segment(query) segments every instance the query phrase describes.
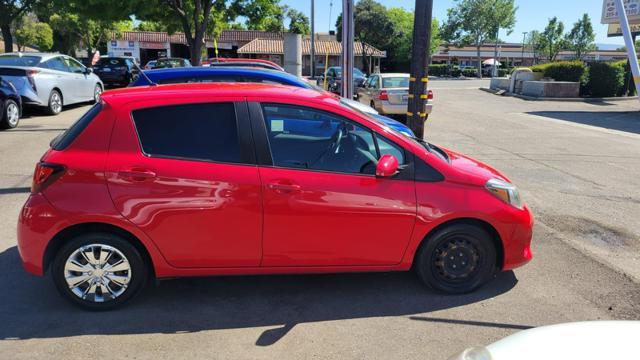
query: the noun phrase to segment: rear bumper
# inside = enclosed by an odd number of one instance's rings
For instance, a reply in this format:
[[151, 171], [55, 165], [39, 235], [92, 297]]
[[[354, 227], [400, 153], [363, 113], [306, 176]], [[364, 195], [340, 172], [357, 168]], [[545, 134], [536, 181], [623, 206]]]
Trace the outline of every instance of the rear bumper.
[[104, 84], [128, 84], [128, 78], [126, 74], [117, 74], [103, 73], [99, 73], [101, 74], [96, 74]]
[[[388, 115], [406, 115], [408, 108], [408, 104], [391, 104], [387, 101], [380, 101], [376, 104], [376, 108], [381, 114]], [[425, 108], [426, 114], [431, 114], [433, 108], [432, 104], [428, 103]]]
[[21, 210], [19, 217], [17, 229], [17, 240], [18, 248], [24, 269], [29, 273], [36, 275], [43, 275], [44, 271], [43, 265], [43, 261], [47, 245], [54, 234], [56, 226], [61, 220], [55, 209], [42, 194], [31, 194]]
[[30, 89], [24, 89], [24, 88], [19, 91], [23, 106], [24, 105], [29, 105], [46, 106], [47, 104], [42, 101], [39, 97], [37, 93]]

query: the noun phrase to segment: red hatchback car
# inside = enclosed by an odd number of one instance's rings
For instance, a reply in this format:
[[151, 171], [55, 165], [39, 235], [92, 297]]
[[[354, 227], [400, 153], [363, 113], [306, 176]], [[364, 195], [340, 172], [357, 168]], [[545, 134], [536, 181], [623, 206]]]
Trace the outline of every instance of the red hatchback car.
[[513, 269], [530, 261], [533, 218], [528, 208], [521, 202], [518, 191], [503, 174], [473, 159], [400, 134], [326, 93], [280, 85], [216, 83], [160, 86], [123, 89], [103, 93], [102, 100], [53, 142], [35, 168], [32, 192], [20, 214], [18, 229], [19, 250], [26, 271], [41, 276], [48, 268], [58, 289], [68, 300], [90, 309], [112, 308], [134, 297], [151, 278], [222, 275], [383, 271], [405, 271], [412, 268], [429, 287], [448, 293], [472, 292], [493, 277], [496, 271]]

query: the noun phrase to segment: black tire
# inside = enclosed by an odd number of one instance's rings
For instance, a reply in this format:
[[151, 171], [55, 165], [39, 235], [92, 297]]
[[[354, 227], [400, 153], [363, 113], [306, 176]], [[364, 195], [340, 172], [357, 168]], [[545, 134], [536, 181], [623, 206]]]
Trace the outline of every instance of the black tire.
[[377, 111], [377, 108], [376, 110], [374, 101], [371, 101], [370, 103], [370, 107]]
[[62, 94], [57, 90], [53, 89], [51, 92], [48, 99], [48, 102], [46, 110], [49, 115], [55, 115], [59, 114], [62, 110], [63, 102]]
[[[149, 272], [146, 264], [139, 252], [130, 242], [119, 236], [109, 233], [87, 233], [72, 239], [61, 248], [57, 253], [52, 264], [51, 273], [54, 282], [59, 292], [72, 303], [85, 309], [96, 311], [109, 310], [122, 305], [139, 294], [147, 282]], [[115, 298], [106, 299], [101, 290], [93, 292], [99, 292], [104, 302], [95, 302], [96, 294], [94, 300], [82, 298], [71, 290], [65, 277], [65, 266], [69, 257], [81, 248], [93, 244], [105, 245], [115, 249], [125, 256], [125, 260], [129, 263], [130, 272], [118, 272], [118, 275], [129, 275], [130, 279], [125, 287], [123, 292]], [[109, 289], [115, 288], [117, 292], [123, 288], [114, 283], [108, 282]], [[120, 258], [117, 254], [109, 257], [109, 261], [117, 262]], [[90, 280], [82, 284], [90, 287]]]
[[[103, 91], [103, 87], [98, 83], [96, 83], [96, 85], [94, 87], [94, 92], [93, 90], [94, 95], [93, 99], [91, 103], [95, 103], [99, 102], [100, 98], [101, 95]], [[99, 94], [98, 96], [98, 92], [99, 90]]]
[[0, 117], [0, 129], [4, 130], [5, 129], [12, 129], [18, 126], [20, 115], [20, 108], [18, 104], [12, 99], [8, 99], [4, 105], [3, 112]]
[[496, 249], [490, 236], [484, 229], [468, 224], [456, 224], [439, 230], [425, 239], [416, 256], [415, 270], [422, 281], [428, 286], [434, 290], [449, 294], [462, 294], [471, 292], [479, 288], [493, 278], [496, 272]]

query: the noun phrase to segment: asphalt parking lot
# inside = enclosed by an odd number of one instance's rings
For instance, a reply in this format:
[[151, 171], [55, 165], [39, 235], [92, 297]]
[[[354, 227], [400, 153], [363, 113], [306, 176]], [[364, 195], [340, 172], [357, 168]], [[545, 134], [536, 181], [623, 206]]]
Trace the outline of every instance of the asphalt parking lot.
[[441, 296], [429, 291], [410, 273], [244, 277], [171, 280], [150, 287], [126, 308], [106, 313], [89, 313], [73, 307], [58, 295], [49, 277], [39, 278], [26, 274], [21, 268], [16, 245], [15, 226], [20, 208], [28, 194], [34, 164], [48, 147], [48, 142], [82, 114], [87, 106], [71, 107], [55, 118], [30, 112], [17, 129], [0, 133], [0, 313], [0, 359], [64, 358], [71, 359], [101, 356], [112, 358], [158, 359], [205, 358], [262, 359], [444, 359], [468, 347], [490, 343], [517, 331], [543, 325], [574, 321], [612, 319], [640, 319], [640, 202], [640, 104], [632, 101], [603, 103], [535, 102], [493, 95], [477, 90], [487, 82], [473, 81], [433, 81], [429, 84], [435, 93], [435, 108], [424, 135], [428, 140], [480, 159], [505, 172], [522, 190], [535, 215], [534, 261], [521, 269], [499, 275], [496, 280], [474, 294], [462, 296]]

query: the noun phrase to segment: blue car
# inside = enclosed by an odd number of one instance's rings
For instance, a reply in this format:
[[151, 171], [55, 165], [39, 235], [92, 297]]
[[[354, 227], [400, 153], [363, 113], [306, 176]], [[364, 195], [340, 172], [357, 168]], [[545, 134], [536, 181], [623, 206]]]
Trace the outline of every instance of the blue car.
[[12, 83], [2, 79], [0, 71], [0, 130], [11, 129], [17, 127], [22, 111], [22, 106], [21, 97]]
[[[200, 82], [241, 82], [264, 83], [275, 83], [279, 84], [323, 91], [322, 89], [309, 83], [302, 79], [290, 74], [278, 71], [259, 68], [239, 67], [209, 68], [211, 67], [192, 67], [190, 68], [171, 68], [148, 70], [143, 70], [144, 76], [138, 76], [130, 85], [131, 87], [152, 85], [149, 80], [156, 84], [166, 84]], [[380, 115], [373, 109], [356, 101], [346, 99], [342, 99], [343, 104], [375, 116], [380, 121], [395, 130], [411, 137], [414, 136], [413, 132], [405, 125], [393, 119]]]

